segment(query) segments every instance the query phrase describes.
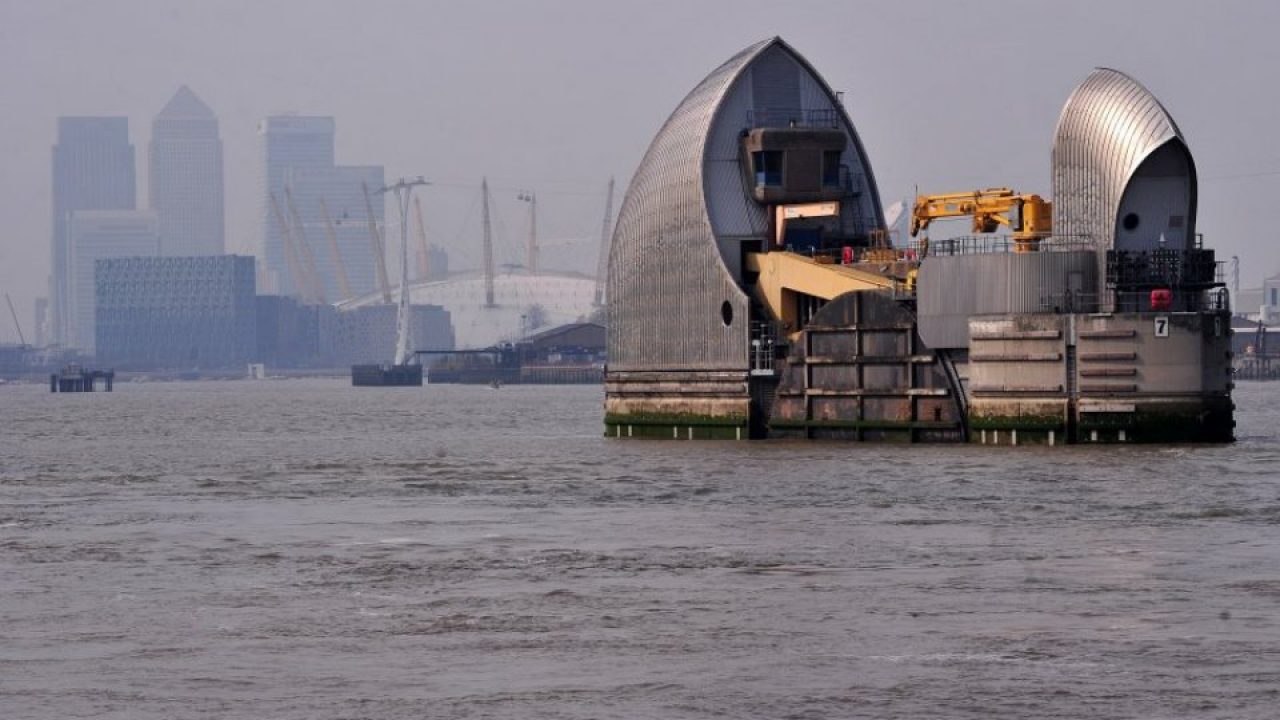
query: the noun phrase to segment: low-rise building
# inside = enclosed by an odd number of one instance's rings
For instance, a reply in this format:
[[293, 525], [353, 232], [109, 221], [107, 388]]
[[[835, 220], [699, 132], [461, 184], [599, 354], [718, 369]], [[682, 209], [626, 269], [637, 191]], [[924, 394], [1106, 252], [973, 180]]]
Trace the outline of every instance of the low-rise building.
[[96, 339], [98, 362], [129, 370], [174, 369], [223, 369], [240, 367], [254, 358], [256, 341], [255, 263], [252, 257], [229, 255], [210, 257], [164, 257], [111, 259], [98, 262], [96, 278]]
[[[396, 340], [397, 306], [383, 304], [366, 306], [329, 313], [323, 316], [320, 331], [321, 343], [325, 357], [332, 366], [339, 367], [358, 364], [372, 364], [389, 363], [393, 358]], [[411, 331], [415, 350], [451, 350], [455, 347], [453, 330], [449, 312], [439, 305], [411, 305]]]
[[293, 297], [273, 295], [260, 295], [256, 297], [257, 332], [255, 362], [262, 363], [270, 368], [311, 368], [328, 366], [322, 351], [320, 336], [321, 318], [335, 312], [331, 306], [303, 304]]

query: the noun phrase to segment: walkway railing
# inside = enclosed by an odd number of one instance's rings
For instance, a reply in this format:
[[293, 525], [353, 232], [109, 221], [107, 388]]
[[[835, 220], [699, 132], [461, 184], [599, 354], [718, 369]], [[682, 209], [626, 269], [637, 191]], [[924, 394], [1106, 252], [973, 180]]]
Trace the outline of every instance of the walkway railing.
[[833, 109], [769, 108], [758, 110], [747, 110], [747, 128], [784, 128], [788, 127], [803, 128], [840, 128], [840, 113]]
[[[1055, 313], [1130, 312], [1153, 312], [1150, 291], [1113, 291], [1101, 293], [1068, 292], [1048, 294], [1041, 296], [1040, 312]], [[1168, 312], [1205, 312], [1230, 310], [1230, 297], [1226, 288], [1214, 288], [1207, 290], [1174, 292]]]
[[[913, 240], [909, 245], [918, 255], [951, 256], [1016, 252], [1017, 244], [1010, 235], [983, 235], [961, 236], [942, 239], [923, 239]], [[1039, 241], [1038, 252], [1097, 251], [1098, 245], [1092, 236], [1075, 236], [1047, 235]]]

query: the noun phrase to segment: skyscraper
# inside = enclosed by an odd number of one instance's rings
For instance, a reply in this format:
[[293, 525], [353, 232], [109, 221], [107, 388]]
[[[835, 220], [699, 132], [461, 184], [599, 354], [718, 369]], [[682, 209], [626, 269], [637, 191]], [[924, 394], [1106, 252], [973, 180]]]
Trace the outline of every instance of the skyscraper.
[[129, 143], [127, 117], [59, 117], [58, 122], [58, 139], [52, 150], [51, 295], [52, 342], [62, 344], [69, 344], [72, 283], [68, 226], [70, 213], [80, 210], [132, 210], [136, 208], [135, 148]]
[[158, 217], [161, 254], [167, 256], [199, 256], [218, 255], [224, 252], [224, 197], [222, 146], [218, 132], [218, 123], [213, 111], [184, 84], [154, 119], [149, 150], [149, 186], [150, 206]]
[[100, 261], [117, 258], [152, 257], [157, 255], [159, 247], [157, 218], [152, 211], [126, 210], [98, 211], [76, 210], [68, 216], [69, 258], [69, 296], [67, 344], [85, 352], [93, 352], [95, 347], [95, 286], [96, 268]]
[[[344, 273], [352, 296], [369, 293], [375, 288], [375, 269], [362, 184], [375, 194], [384, 184], [383, 166], [335, 166], [334, 161], [334, 118], [285, 115], [265, 118], [259, 125], [263, 163], [261, 167], [261, 191], [263, 234], [261, 286], [265, 292], [289, 295], [299, 291], [299, 284], [293, 276], [281, 226], [270, 201], [273, 196], [286, 220], [293, 226], [293, 209], [302, 223], [293, 232], [295, 243], [305, 242], [310, 252], [296, 252], [297, 262], [313, 261], [327, 301], [333, 302], [347, 298], [340, 278]], [[372, 195], [373, 219], [380, 227], [383, 223], [385, 202], [380, 195]], [[324, 211], [327, 209], [334, 234], [331, 244]], [[333, 244], [341, 264], [335, 260]], [[293, 205], [289, 206], [288, 195], [292, 195]]]
[[334, 144], [335, 124], [332, 117], [316, 117], [285, 115], [265, 118], [258, 125], [262, 163], [260, 170], [260, 213], [262, 232], [262, 244], [259, 256], [263, 262], [263, 290], [268, 293], [291, 294], [296, 291], [297, 285], [287, 264], [281, 228], [272, 208], [271, 197], [274, 196], [284, 215], [288, 215], [284, 193], [286, 177], [291, 169], [330, 168], [334, 166]]
[[34, 328], [34, 346], [38, 348], [42, 348], [46, 346], [48, 341], [48, 299], [45, 297], [36, 297], [34, 304], [34, 315], [35, 321]]

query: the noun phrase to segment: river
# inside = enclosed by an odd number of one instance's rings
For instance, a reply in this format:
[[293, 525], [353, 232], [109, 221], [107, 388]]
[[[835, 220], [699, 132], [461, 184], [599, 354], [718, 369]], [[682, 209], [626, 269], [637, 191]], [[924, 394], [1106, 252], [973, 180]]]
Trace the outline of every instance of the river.
[[1236, 393], [1239, 442], [1231, 446], [1002, 448], [773, 442], [628, 441], [602, 438], [602, 390], [583, 386], [353, 388], [339, 380], [119, 383], [114, 393], [53, 395], [41, 386], [0, 386], [0, 716], [7, 718], [844, 718], [1275, 718], [1280, 700], [1280, 385], [1242, 383]]

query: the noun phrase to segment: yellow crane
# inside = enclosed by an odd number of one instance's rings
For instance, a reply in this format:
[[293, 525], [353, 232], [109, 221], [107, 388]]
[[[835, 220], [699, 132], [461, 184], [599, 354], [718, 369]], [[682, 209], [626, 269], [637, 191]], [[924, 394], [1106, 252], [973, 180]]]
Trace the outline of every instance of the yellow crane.
[[339, 249], [335, 228], [324, 199], [320, 197], [319, 202], [320, 211], [325, 222], [330, 253], [334, 264], [338, 286], [344, 300], [354, 297], [342, 258]]
[[392, 300], [383, 243], [379, 233], [367, 183], [362, 180], [362, 186], [365, 202], [373, 254], [374, 254], [376, 276], [384, 304], [391, 304]]
[[1052, 203], [1035, 194], [1020, 194], [1009, 188], [990, 188], [971, 192], [918, 196], [913, 207], [910, 230], [912, 238], [926, 230], [933, 220], [968, 216], [972, 218], [972, 232], [977, 233], [993, 233], [1002, 225], [1010, 229], [1015, 252], [1029, 252], [1038, 250], [1040, 240], [1050, 236], [1052, 229]]
[[314, 255], [306, 238], [304, 225], [294, 200], [290, 186], [286, 184], [284, 189], [288, 208], [292, 222], [291, 229], [295, 231], [294, 240], [299, 252], [299, 257], [302, 267], [305, 283], [310, 289], [311, 302], [315, 304], [323, 304], [327, 302], [323, 283], [319, 275]]
[[295, 246], [291, 228], [280, 206], [274, 193], [269, 193], [270, 203], [274, 214], [280, 227], [289, 276], [292, 280], [294, 293], [306, 303], [311, 302], [310, 287], [303, 274], [302, 266], [298, 256], [298, 251]]
[[430, 277], [430, 257], [421, 204], [419, 198], [415, 196], [414, 201], [418, 242], [417, 260], [418, 280], [426, 282]]

